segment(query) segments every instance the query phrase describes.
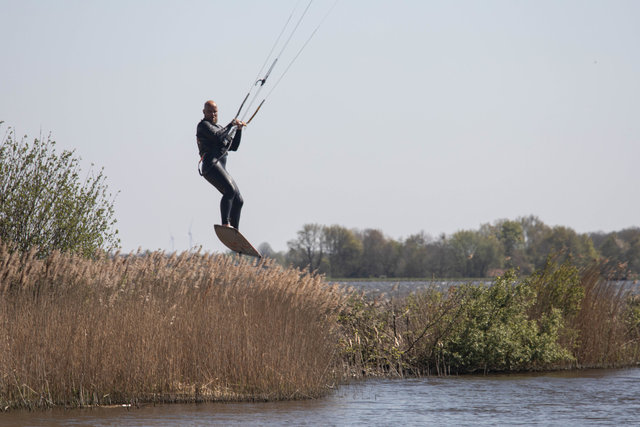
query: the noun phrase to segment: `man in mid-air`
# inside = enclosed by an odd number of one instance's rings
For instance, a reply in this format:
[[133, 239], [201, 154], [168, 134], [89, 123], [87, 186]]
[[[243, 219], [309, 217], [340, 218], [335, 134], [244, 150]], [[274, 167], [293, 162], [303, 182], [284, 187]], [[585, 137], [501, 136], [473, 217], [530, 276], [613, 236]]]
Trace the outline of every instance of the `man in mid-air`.
[[[205, 102], [203, 111], [204, 117], [197, 126], [197, 142], [202, 164], [201, 175], [223, 195], [220, 204], [221, 225], [238, 229], [243, 200], [237, 185], [226, 169], [227, 153], [238, 149], [242, 134], [242, 128], [247, 124], [239, 120], [235, 119], [225, 127], [218, 125], [218, 107], [214, 101], [209, 100]], [[235, 127], [236, 131], [234, 137], [230, 134]]]

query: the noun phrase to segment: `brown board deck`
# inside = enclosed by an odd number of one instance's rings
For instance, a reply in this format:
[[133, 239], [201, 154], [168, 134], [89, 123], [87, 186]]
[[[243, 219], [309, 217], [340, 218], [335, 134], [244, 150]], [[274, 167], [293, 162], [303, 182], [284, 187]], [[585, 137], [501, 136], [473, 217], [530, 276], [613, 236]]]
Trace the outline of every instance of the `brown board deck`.
[[246, 255], [261, 258], [262, 256], [260, 253], [237, 229], [216, 224], [214, 227], [217, 235], [220, 241], [231, 250], [243, 255]]

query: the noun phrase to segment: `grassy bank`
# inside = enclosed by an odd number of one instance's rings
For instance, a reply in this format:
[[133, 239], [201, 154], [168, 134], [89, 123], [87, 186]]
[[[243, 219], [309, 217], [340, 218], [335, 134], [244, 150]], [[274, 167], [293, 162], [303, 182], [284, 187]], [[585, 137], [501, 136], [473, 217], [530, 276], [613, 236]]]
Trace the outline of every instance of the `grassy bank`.
[[605, 280], [597, 266], [586, 270], [550, 263], [545, 270], [521, 279], [511, 272], [496, 280], [493, 286], [463, 285], [447, 290], [428, 289], [406, 297], [373, 299], [325, 284], [323, 278], [268, 264], [256, 265], [227, 256], [187, 253], [171, 256], [160, 253], [107, 257], [90, 260], [56, 252], [42, 260], [31, 254], [12, 253], [0, 245], [0, 408], [96, 405], [158, 401], [293, 399], [320, 396], [346, 377], [369, 375], [420, 375], [633, 365], [640, 360], [640, 301]]

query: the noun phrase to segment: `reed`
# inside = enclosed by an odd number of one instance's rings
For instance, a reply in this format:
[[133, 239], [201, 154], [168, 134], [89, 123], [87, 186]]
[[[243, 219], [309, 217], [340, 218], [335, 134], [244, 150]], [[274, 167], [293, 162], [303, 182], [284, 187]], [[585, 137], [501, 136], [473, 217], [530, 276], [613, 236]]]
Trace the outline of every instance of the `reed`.
[[640, 362], [640, 316], [638, 296], [633, 296], [629, 289], [620, 286], [615, 282], [607, 279], [610, 275], [606, 273], [602, 274], [603, 265], [594, 265], [583, 272], [580, 283], [584, 293], [577, 315], [573, 317], [568, 325], [570, 329], [577, 331], [577, 337], [575, 345], [575, 352], [577, 367], [614, 367], [631, 365]]
[[336, 379], [337, 313], [345, 297], [337, 288], [327, 286], [321, 277], [306, 275], [297, 270], [283, 269], [269, 262], [257, 265], [230, 256], [190, 253], [169, 256], [160, 252], [99, 257], [93, 260], [56, 252], [43, 259], [38, 258], [35, 251], [21, 254], [0, 246], [0, 407], [43, 407], [57, 405], [76, 406], [157, 401], [179, 401], [306, 398], [323, 394]]

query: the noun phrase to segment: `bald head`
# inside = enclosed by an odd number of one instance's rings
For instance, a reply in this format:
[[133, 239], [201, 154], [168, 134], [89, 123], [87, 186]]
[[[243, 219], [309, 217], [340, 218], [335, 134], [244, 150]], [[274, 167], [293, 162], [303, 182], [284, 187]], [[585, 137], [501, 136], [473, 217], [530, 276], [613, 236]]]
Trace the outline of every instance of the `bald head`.
[[218, 118], [218, 109], [217, 105], [214, 101], [210, 100], [209, 100], [205, 102], [203, 112], [205, 120], [209, 121], [215, 124], [217, 124]]

